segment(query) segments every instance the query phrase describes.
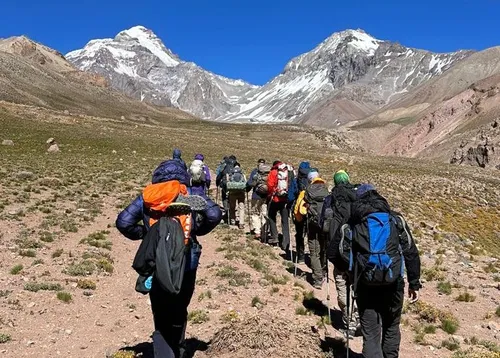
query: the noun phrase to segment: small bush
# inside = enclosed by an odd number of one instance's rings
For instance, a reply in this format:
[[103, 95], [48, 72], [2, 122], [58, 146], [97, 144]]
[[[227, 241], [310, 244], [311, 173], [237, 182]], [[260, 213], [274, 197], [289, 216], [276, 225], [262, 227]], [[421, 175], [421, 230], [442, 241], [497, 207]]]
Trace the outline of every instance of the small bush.
[[308, 291], [303, 293], [304, 299], [304, 300], [308, 301], [313, 299], [315, 298], [314, 291], [310, 290], [312, 291]]
[[250, 274], [245, 272], [241, 272], [236, 268], [232, 266], [223, 266], [216, 272], [216, 276], [229, 279], [229, 286], [247, 286], [251, 281]]
[[135, 352], [133, 351], [123, 350], [122, 352], [121, 350], [119, 351], [114, 353], [110, 358], [135, 358], [136, 356]]
[[452, 291], [452, 287], [450, 282], [448, 281], [444, 282], [439, 282], [437, 285], [438, 292], [442, 294], [450, 295]]
[[29, 282], [25, 284], [24, 289], [31, 292], [37, 292], [41, 290], [48, 291], [60, 291], [62, 290], [62, 286], [60, 284], [56, 283], [45, 283]]
[[82, 262], [70, 264], [65, 271], [68, 275], [75, 276], [87, 276], [93, 274], [96, 268], [95, 264], [91, 261], [87, 260], [83, 260]]
[[43, 259], [37, 259], [33, 261], [32, 266], [34, 266], [39, 265], [44, 263]]
[[72, 301], [72, 297], [70, 293], [63, 291], [57, 293], [57, 298], [61, 301], [66, 303], [70, 303]]
[[111, 241], [107, 240], [107, 236], [109, 233], [109, 231], [100, 231], [88, 235], [88, 236], [80, 241], [80, 244], [85, 244], [85, 243], [91, 246], [98, 248], [103, 248], [109, 250], [111, 250], [112, 245]]
[[500, 317], [500, 304], [496, 309], [495, 314], [497, 317]]
[[452, 318], [445, 318], [441, 320], [441, 329], [447, 333], [450, 334], [455, 334], [458, 329], [459, 325], [458, 321], [456, 319]]
[[0, 344], [6, 343], [10, 341], [11, 341], [11, 336], [7, 334], [1, 333], [0, 334]]
[[493, 263], [490, 262], [488, 265], [483, 268], [484, 272], [487, 273], [498, 273], [498, 270]]
[[112, 262], [106, 258], [102, 258], [98, 260], [96, 264], [98, 269], [105, 272], [109, 273], [113, 273], [114, 269]]
[[426, 334], [434, 334], [436, 331], [436, 326], [432, 325], [426, 325], [425, 327], [424, 325], [423, 332]]
[[270, 290], [271, 294], [275, 294], [275, 293], [279, 292], [279, 287], [275, 286], [273, 286]]
[[253, 297], [251, 302], [251, 306], [257, 308], [261, 308], [265, 305], [264, 304], [258, 296], [254, 296], [256, 297]]
[[206, 291], [201, 293], [198, 298], [198, 302], [199, 300], [200, 302], [206, 298], [211, 299], [212, 297], [212, 292], [209, 290]]
[[414, 340], [413, 340], [415, 344], [424, 345], [426, 344], [425, 337], [425, 332], [421, 331], [417, 331], [414, 337]]
[[189, 312], [188, 317], [187, 319], [194, 324], [200, 324], [209, 321], [209, 319], [208, 312], [203, 310], [196, 310]]
[[19, 255], [25, 257], [36, 257], [36, 251], [32, 250], [33, 249], [24, 249], [19, 251]]
[[40, 233], [40, 240], [47, 243], [50, 243], [54, 241], [54, 235], [51, 233], [47, 231], [44, 231]]
[[224, 323], [233, 323], [239, 321], [239, 314], [234, 310], [229, 310], [221, 316], [220, 320]]
[[308, 315], [309, 313], [309, 311], [304, 307], [297, 307], [295, 311], [296, 315]]
[[57, 258], [61, 256], [64, 250], [62, 248], [55, 250], [52, 254], [52, 258]]
[[448, 340], [443, 340], [441, 344], [442, 347], [446, 348], [451, 351], [455, 351], [459, 349], [460, 348], [460, 344], [456, 341], [453, 339], [446, 339]]
[[266, 274], [264, 277], [264, 279], [275, 285], [284, 285], [289, 281], [289, 277], [288, 276], [283, 274], [284, 275], [270, 274]]
[[461, 293], [456, 299], [456, 301], [463, 302], [473, 302], [476, 300], [476, 296], [473, 295], [468, 292], [463, 292], [465, 293]]
[[78, 288], [84, 289], [95, 290], [96, 288], [96, 284], [94, 281], [86, 279], [81, 279], [83, 280], [78, 280], [77, 285]]
[[14, 266], [13, 266], [10, 271], [10, 272], [12, 275], [16, 275], [22, 271], [24, 267], [23, 266], [22, 264], [18, 264]]

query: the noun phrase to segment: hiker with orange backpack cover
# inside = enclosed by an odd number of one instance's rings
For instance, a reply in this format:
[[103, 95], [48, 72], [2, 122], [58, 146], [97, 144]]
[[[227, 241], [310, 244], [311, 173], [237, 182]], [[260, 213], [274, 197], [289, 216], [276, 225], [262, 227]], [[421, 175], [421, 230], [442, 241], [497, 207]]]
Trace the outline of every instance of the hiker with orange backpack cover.
[[[116, 222], [117, 229], [126, 237], [132, 240], [142, 240], [149, 236], [156, 226], [155, 219], [161, 222], [162, 212], [168, 210], [173, 204], [181, 199], [190, 207], [189, 211], [177, 216], [182, 225], [186, 239], [189, 244], [185, 253], [185, 267], [179, 292], [175, 294], [164, 289], [158, 277], [152, 276], [149, 282], [149, 292], [154, 322], [153, 344], [156, 358], [177, 358], [182, 357], [185, 351], [185, 334], [187, 322], [187, 308], [195, 289], [196, 275], [201, 248], [197, 238], [210, 232], [221, 222], [222, 214], [218, 205], [208, 198], [189, 195], [189, 189], [190, 177], [181, 161], [172, 158], [160, 164], [153, 173], [152, 184], [118, 215]], [[154, 256], [155, 252], [150, 252]]]

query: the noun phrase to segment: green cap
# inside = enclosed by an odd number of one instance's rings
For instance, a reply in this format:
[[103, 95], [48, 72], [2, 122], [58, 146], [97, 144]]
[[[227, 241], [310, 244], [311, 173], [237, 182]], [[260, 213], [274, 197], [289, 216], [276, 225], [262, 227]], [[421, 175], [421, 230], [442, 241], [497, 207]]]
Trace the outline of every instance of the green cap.
[[349, 176], [345, 170], [340, 170], [335, 173], [333, 178], [334, 180], [334, 184], [337, 185], [342, 184], [348, 184], [350, 179]]

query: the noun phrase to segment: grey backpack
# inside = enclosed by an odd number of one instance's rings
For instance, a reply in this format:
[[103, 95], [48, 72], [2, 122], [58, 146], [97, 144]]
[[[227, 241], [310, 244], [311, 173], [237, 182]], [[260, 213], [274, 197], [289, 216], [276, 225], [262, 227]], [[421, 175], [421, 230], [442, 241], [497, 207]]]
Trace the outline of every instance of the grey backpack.
[[307, 186], [305, 193], [304, 199], [308, 206], [307, 212], [308, 214], [308, 223], [320, 227], [320, 216], [322, 211], [323, 205], [325, 198], [329, 195], [328, 186], [324, 183], [312, 183]]

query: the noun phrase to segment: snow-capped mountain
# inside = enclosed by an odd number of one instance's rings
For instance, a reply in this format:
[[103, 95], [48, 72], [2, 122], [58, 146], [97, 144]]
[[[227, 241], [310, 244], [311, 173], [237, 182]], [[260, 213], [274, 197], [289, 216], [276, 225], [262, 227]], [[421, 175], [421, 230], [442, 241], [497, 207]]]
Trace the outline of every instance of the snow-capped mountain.
[[212, 73], [201, 68], [194, 63], [182, 61], [179, 57], [172, 53], [152, 31], [141, 26], [137, 26], [121, 32], [113, 39], [104, 39], [92, 40], [82, 49], [67, 53], [66, 58], [80, 69], [98, 73], [108, 78], [113, 87], [142, 100], [161, 105], [171, 105], [187, 111], [199, 117], [210, 119], [217, 118], [239, 108], [235, 103], [249, 91], [256, 87], [241, 80], [233, 80]]
[[[96, 72], [109, 78], [112, 86], [135, 96], [154, 103], [172, 105], [203, 118], [228, 121], [289, 122], [302, 120], [332, 99], [346, 101], [362, 115], [369, 114], [416, 86], [438, 75], [471, 53], [466, 51], [442, 54], [408, 48], [396, 43], [376, 39], [361, 30], [347, 30], [333, 34], [311, 51], [292, 59], [285, 67], [283, 72], [262, 87], [253, 86], [240, 80], [233, 80], [211, 73], [192, 63], [183, 61], [169, 50], [153, 32], [141, 26], [120, 32], [114, 39], [91, 40], [83, 49], [71, 52], [65, 56], [80, 69]], [[353, 118], [340, 113], [329, 120], [339, 124]]]

